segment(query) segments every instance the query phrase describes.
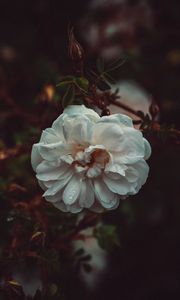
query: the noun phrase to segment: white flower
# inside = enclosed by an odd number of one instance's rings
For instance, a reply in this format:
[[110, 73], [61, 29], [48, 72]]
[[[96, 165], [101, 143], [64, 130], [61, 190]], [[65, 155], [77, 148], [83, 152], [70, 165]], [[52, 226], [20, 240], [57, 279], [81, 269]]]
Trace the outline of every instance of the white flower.
[[147, 140], [143, 138], [142, 133], [134, 128], [130, 118], [121, 114], [117, 114], [109, 116], [101, 117], [94, 111], [83, 106], [71, 105], [65, 109], [63, 114], [58, 117], [54, 122], [51, 127], [43, 131], [39, 143], [33, 145], [31, 160], [33, 168], [40, 185], [45, 192], [43, 196], [56, 207], [63, 211], [68, 211], [74, 213], [80, 212], [84, 207], [99, 213], [105, 209], [115, 209], [119, 204], [119, 200], [128, 197], [126, 196], [136, 194], [147, 179], [149, 168], [145, 160], [151, 155], [151, 149]]

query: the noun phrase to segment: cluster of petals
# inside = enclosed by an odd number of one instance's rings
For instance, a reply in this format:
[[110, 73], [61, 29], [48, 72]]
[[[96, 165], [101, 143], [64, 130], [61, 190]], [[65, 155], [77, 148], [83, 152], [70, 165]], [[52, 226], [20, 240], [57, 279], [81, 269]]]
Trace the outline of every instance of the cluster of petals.
[[81, 211], [85, 208], [96, 212], [100, 212], [117, 208], [120, 200], [137, 193], [145, 182], [148, 176], [149, 168], [146, 162], [151, 153], [151, 147], [140, 131], [134, 128], [131, 118], [122, 114], [116, 114], [109, 116], [100, 117], [94, 110], [87, 108], [83, 105], [72, 105], [67, 107], [64, 111], [53, 123], [51, 128], [48, 128], [43, 131], [39, 142], [33, 145], [31, 157], [32, 166], [41, 187], [45, 191], [43, 195], [47, 201], [51, 202], [56, 207], [65, 212], [77, 213]]

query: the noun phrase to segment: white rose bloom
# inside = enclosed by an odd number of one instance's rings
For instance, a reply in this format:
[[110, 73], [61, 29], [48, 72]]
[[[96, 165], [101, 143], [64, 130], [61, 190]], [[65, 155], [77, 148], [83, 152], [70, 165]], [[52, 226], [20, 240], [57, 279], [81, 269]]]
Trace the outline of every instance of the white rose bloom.
[[65, 212], [77, 213], [86, 208], [96, 212], [101, 212], [107, 209], [111, 210], [117, 208], [119, 204], [119, 200], [125, 198], [129, 195], [135, 195], [146, 181], [148, 174], [149, 168], [145, 160], [148, 159], [151, 153], [151, 149], [147, 140], [143, 138], [142, 133], [134, 128], [130, 118], [121, 114], [116, 114], [109, 116], [100, 117], [95, 111], [87, 108], [83, 105], [71, 105], [66, 108], [63, 114], [58, 117], [54, 122], [51, 127], [43, 131], [39, 143], [33, 145], [31, 158], [32, 166], [35, 172], [40, 185], [45, 192], [43, 196], [56, 207]]

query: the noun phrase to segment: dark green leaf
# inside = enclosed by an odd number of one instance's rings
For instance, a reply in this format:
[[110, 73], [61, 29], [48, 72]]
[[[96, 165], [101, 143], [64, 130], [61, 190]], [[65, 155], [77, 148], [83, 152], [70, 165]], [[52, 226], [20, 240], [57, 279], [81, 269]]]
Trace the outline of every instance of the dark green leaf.
[[118, 59], [114, 61], [110, 64], [108, 65], [110, 66], [108, 66], [106, 71], [109, 72], [113, 71], [119, 68], [123, 65], [126, 60], [126, 59], [121, 57], [121, 58]]
[[102, 91], [110, 90], [111, 88], [111, 87], [108, 83], [103, 80], [101, 80], [97, 83], [97, 87]]
[[105, 66], [104, 61], [104, 59], [102, 58], [98, 58], [97, 61], [97, 68], [100, 73], [103, 73], [104, 71]]
[[74, 79], [75, 84], [81, 89], [87, 92], [89, 87], [89, 81], [84, 77], [78, 77]]
[[56, 87], [60, 87], [63, 88], [72, 83], [74, 81], [70, 80], [68, 81], [62, 81], [56, 85]]
[[111, 250], [115, 244], [119, 246], [119, 239], [116, 231], [116, 227], [112, 225], [103, 225], [100, 227], [95, 229], [94, 232], [94, 236], [96, 237], [101, 248], [108, 250]]
[[116, 82], [113, 77], [109, 74], [108, 73], [104, 73], [103, 76], [104, 80], [111, 84], [115, 84]]
[[[71, 75], [67, 76], [63, 76], [62, 78], [62, 76], [58, 78], [59, 82], [60, 83], [66, 81], [73, 81], [74, 80], [74, 76], [69, 76]], [[58, 85], [58, 84], [57, 83], [57, 85]]]

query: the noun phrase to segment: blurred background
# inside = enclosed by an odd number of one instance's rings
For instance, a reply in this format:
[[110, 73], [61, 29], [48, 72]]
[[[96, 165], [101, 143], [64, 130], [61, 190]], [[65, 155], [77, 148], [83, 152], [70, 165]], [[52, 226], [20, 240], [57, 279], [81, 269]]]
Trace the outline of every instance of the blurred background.
[[[180, 127], [180, 0], [86, 0], [53, 0], [19, 0], [15, 1], [5, 0], [0, 0], [0, 99], [1, 119], [0, 144], [10, 148], [19, 143], [26, 143], [26, 139], [34, 135], [33, 127], [29, 129], [28, 120], [12, 116], [10, 112], [12, 108], [11, 98], [20, 107], [41, 117], [41, 105], [48, 106], [46, 97], [51, 100], [51, 90], [46, 89], [46, 95], [42, 94], [43, 86], [52, 87], [58, 80], [59, 76], [71, 73], [71, 63], [67, 53], [68, 39], [67, 29], [69, 25], [74, 26], [76, 36], [85, 49], [87, 65], [92, 66], [98, 57], [102, 57], [108, 62], [123, 57], [127, 58], [119, 71], [114, 74], [122, 100], [137, 109], [147, 112], [151, 98], [155, 99], [160, 108], [159, 119], [161, 123]], [[67, 286], [67, 299], [108, 299], [137, 300], [180, 299], [180, 157], [180, 149], [179, 145], [164, 143], [152, 144], [153, 152], [150, 162], [150, 178], [139, 194], [121, 203], [120, 210], [106, 215], [103, 220], [108, 224], [113, 224], [117, 226], [121, 246], [107, 255], [98, 251], [93, 241], [88, 242], [87, 253], [92, 246], [96, 258], [93, 266], [97, 280], [90, 280], [88, 285], [83, 279], [87, 274], [82, 275], [81, 280], [77, 274], [70, 274]], [[18, 174], [5, 174], [10, 180]], [[115, 108], [111, 106], [112, 112], [117, 112]], [[19, 174], [19, 183], [23, 181]]]

